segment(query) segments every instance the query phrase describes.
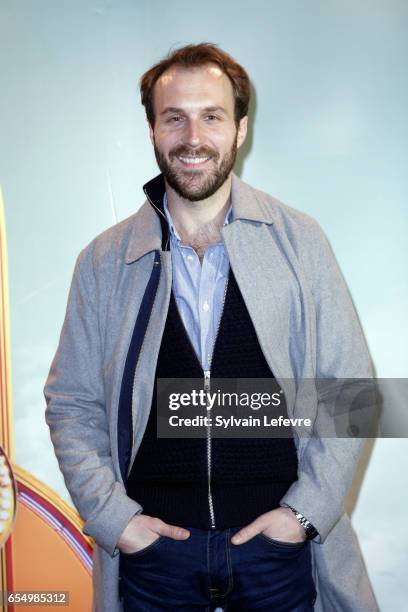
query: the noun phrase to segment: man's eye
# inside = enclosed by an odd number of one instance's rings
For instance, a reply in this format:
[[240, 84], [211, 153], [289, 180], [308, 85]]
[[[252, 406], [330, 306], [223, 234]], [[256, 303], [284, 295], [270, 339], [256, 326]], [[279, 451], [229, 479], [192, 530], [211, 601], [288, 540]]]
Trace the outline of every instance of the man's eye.
[[206, 118], [207, 120], [212, 121], [216, 120], [219, 118], [215, 115], [207, 115]]
[[182, 119], [182, 117], [180, 116], [173, 116], [169, 118], [169, 122], [172, 123], [177, 123], [181, 121]]

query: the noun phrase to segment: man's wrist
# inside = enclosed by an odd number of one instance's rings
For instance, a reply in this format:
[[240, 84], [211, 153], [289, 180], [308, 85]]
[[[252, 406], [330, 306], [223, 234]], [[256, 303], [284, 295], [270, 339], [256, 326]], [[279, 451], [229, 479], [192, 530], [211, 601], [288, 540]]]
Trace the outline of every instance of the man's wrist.
[[304, 530], [306, 535], [306, 539], [312, 539], [319, 535], [315, 527], [308, 521], [306, 517], [299, 512], [294, 508], [288, 505], [287, 506], [294, 514], [297, 520]]

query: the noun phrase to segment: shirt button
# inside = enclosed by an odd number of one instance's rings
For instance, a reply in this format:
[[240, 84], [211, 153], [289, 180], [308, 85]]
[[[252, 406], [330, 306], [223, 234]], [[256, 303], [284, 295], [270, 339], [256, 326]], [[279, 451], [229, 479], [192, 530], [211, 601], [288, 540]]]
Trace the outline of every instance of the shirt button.
[[194, 259], [193, 255], [189, 254], [187, 255], [187, 259], [189, 262], [193, 262], [194, 260]]
[[208, 302], [204, 302], [202, 308], [206, 313], [209, 309], [210, 308]]

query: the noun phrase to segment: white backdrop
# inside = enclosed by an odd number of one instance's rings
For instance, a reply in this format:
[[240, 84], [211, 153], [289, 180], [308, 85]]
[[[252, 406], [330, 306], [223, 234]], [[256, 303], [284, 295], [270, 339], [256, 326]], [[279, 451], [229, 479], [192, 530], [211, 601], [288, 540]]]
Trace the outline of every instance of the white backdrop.
[[[246, 67], [253, 82], [252, 131], [237, 169], [243, 179], [316, 218], [327, 233], [351, 291], [371, 349], [378, 377], [405, 377], [407, 372], [407, 332], [405, 322], [408, 291], [406, 278], [407, 232], [407, 121], [408, 94], [406, 61], [408, 4], [402, 0], [301, 0], [208, 1], [197, 5], [187, 1], [39, 0], [0, 0], [0, 180], [4, 194], [9, 248], [16, 461], [67, 497], [44, 423], [43, 385], [56, 347], [76, 254], [99, 232], [134, 212], [143, 201], [142, 184], [157, 173], [137, 86], [140, 75], [175, 44], [209, 41], [218, 43]], [[406, 610], [408, 561], [406, 523], [408, 501], [406, 440], [380, 440], [366, 451], [350, 501], [353, 518], [381, 610], [396, 612]]]

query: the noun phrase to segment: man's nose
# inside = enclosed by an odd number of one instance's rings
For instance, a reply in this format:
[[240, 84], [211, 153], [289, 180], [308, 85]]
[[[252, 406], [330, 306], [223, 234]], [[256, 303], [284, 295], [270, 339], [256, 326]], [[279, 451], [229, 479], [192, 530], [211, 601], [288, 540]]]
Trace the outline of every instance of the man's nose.
[[202, 135], [201, 128], [199, 122], [190, 120], [187, 124], [184, 136], [186, 144], [188, 144], [191, 146], [196, 146], [201, 143]]

